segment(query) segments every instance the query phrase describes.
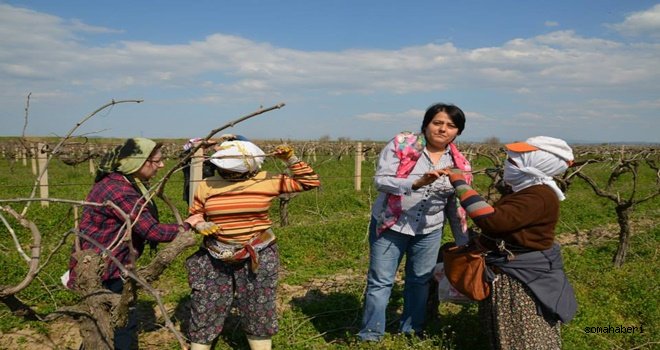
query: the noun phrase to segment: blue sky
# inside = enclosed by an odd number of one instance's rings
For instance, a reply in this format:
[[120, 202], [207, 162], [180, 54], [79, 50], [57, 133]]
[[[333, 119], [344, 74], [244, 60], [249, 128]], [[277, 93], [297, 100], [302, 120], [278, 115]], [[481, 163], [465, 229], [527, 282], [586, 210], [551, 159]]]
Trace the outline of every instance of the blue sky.
[[511, 1], [396, 1], [384, 0], [286, 1], [6, 1], [0, 0], [0, 136], [22, 135], [27, 95], [31, 93], [26, 135], [63, 135], [90, 112], [113, 99], [145, 99], [143, 104], [120, 104], [86, 122], [77, 134], [117, 137], [196, 137], [250, 112], [282, 102], [287, 105], [226, 130], [253, 138], [312, 140], [325, 136], [358, 140], [387, 140], [400, 130], [418, 131], [425, 108], [436, 102], [455, 103], [467, 113], [467, 126], [459, 141], [481, 141], [492, 136], [508, 142], [538, 135], [560, 137], [572, 142], [660, 142], [660, 2], [631, 0]]

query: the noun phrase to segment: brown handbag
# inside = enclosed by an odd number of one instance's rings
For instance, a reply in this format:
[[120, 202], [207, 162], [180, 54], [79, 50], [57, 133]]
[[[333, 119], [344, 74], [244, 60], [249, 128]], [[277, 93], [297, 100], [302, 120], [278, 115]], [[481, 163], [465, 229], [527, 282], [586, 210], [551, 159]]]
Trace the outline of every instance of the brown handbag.
[[479, 301], [486, 299], [490, 294], [490, 285], [486, 280], [486, 274], [485, 253], [487, 252], [472, 240], [469, 244], [461, 246], [447, 246], [442, 249], [444, 267], [447, 278], [454, 288], [472, 300]]

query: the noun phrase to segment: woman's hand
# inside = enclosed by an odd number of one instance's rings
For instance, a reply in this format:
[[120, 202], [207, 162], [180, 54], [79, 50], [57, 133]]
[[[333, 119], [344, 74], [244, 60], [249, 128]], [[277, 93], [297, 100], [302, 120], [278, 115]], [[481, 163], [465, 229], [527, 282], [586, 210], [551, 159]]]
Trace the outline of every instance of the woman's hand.
[[428, 172], [423, 175], [413, 183], [412, 188], [414, 190], [416, 190], [424, 186], [431, 184], [441, 176], [445, 174], [442, 173], [443, 170], [433, 170]]
[[288, 161], [290, 158], [294, 157], [294, 152], [293, 148], [287, 145], [280, 145], [275, 148], [274, 152], [274, 156], [284, 161]]
[[188, 217], [185, 222], [191, 225], [196, 231], [204, 236], [211, 235], [221, 230], [218, 225], [212, 222], [205, 221], [203, 214], [195, 214]]
[[195, 230], [199, 233], [204, 236], [212, 235], [220, 231], [220, 227], [216, 224], [212, 222], [208, 222], [204, 221], [204, 222], [199, 223], [195, 226]]
[[203, 214], [193, 214], [195, 215], [190, 215], [184, 222], [188, 223], [190, 226], [194, 228], [198, 223], [206, 221], [204, 219], [204, 218]]
[[451, 183], [461, 180], [465, 180], [462, 170], [455, 168], [446, 168], [438, 171], [441, 175], [446, 176], [448, 176]]

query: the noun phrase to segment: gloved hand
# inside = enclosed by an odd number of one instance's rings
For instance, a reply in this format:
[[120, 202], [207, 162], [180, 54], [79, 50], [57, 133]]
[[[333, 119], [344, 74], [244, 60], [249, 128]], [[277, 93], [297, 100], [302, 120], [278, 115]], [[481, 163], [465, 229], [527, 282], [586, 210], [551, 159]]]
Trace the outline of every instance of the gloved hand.
[[220, 228], [216, 223], [203, 221], [195, 225], [195, 230], [202, 235], [205, 236], [211, 235], [218, 232]]
[[284, 144], [276, 147], [274, 153], [275, 151], [275, 157], [283, 160], [286, 161], [293, 157], [294, 157], [294, 151], [292, 147]]

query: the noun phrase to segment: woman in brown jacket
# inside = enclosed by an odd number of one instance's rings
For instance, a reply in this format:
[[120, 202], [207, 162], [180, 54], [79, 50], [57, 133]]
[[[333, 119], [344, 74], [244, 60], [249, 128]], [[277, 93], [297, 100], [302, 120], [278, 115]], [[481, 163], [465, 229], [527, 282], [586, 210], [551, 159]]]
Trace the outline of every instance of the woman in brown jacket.
[[573, 161], [572, 149], [563, 140], [542, 136], [530, 138], [526, 141], [506, 145], [508, 157], [504, 167], [504, 181], [511, 186], [513, 193], [503, 196], [494, 206], [490, 206], [464, 181], [462, 173], [454, 170], [443, 170], [443, 174], [448, 175], [460, 198], [461, 204], [481, 231], [478, 240], [489, 252], [485, 262], [495, 274], [490, 296], [480, 303], [480, 313], [488, 329], [490, 344], [493, 349], [561, 349], [560, 324], [570, 321], [575, 314], [577, 307], [573, 290], [565, 275], [559, 246], [554, 242], [555, 228], [559, 218], [559, 202], [565, 198], [552, 177], [566, 171]]

